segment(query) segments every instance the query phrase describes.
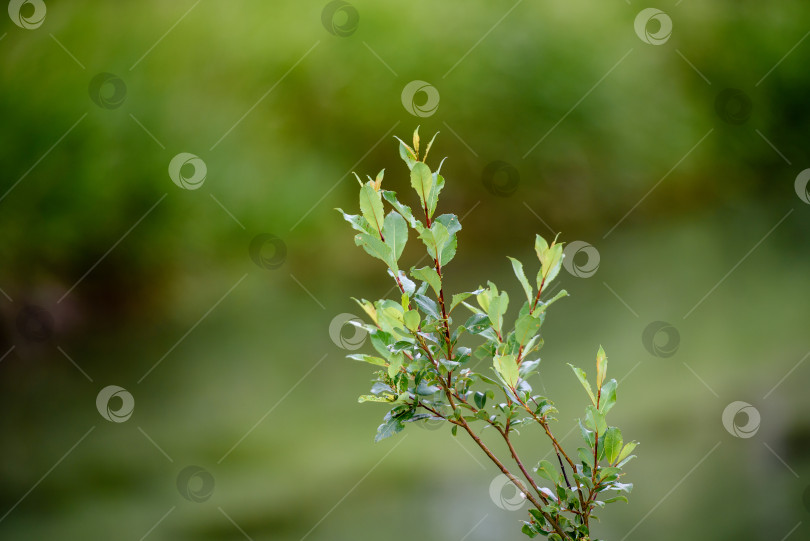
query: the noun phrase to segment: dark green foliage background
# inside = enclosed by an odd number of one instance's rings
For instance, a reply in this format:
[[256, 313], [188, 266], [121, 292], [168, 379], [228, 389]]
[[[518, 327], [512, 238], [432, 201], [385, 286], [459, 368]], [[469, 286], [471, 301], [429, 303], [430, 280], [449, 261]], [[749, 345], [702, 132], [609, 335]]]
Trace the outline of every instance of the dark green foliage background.
[[[559, 276], [572, 297], [556, 304], [544, 327], [543, 384], [561, 409], [558, 433], [564, 434], [586, 400], [565, 362], [589, 368], [600, 342], [609, 353], [612, 376], [624, 380], [613, 421], [641, 444], [627, 477], [636, 484], [629, 506], [613, 505], [598, 536], [619, 541], [644, 517], [628, 539], [779, 540], [803, 520], [789, 540], [808, 537], [810, 469], [809, 361], [801, 364], [767, 399], [763, 398], [808, 352], [810, 207], [795, 196], [793, 179], [810, 165], [808, 145], [810, 41], [802, 41], [766, 79], [756, 83], [810, 30], [810, 6], [797, 0], [779, 3], [665, 1], [657, 5], [673, 18], [673, 36], [663, 47], [644, 44], [633, 31], [637, 2], [522, 2], [447, 75], [448, 70], [515, 4], [510, 1], [377, 2], [353, 0], [361, 22], [352, 37], [334, 37], [320, 24], [324, 2], [201, 2], [130, 72], [131, 65], [194, 4], [187, 2], [50, 2], [43, 27], [27, 32], [0, 15], [0, 192], [4, 193], [86, 112], [85, 119], [0, 202], [0, 286], [14, 301], [0, 297], [0, 354], [16, 347], [0, 364], [0, 513], [6, 513], [92, 425], [94, 431], [0, 523], [1, 539], [139, 539], [174, 505], [175, 509], [146, 539], [242, 539], [224, 511], [253, 539], [461, 539], [486, 515], [466, 540], [522, 539], [517, 522], [523, 516], [496, 508], [487, 494], [494, 472], [466, 440], [452, 441], [448, 433], [410, 427], [400, 445], [364, 477], [402, 437], [370, 443], [385, 408], [354, 401], [367, 390], [368, 371], [329, 340], [328, 325], [337, 313], [359, 311], [349, 297], [379, 298], [391, 287], [381, 265], [354, 246], [349, 228], [333, 208], [356, 212], [354, 168], [362, 175], [387, 167], [384, 188], [405, 193], [409, 180], [392, 135], [408, 138], [418, 123], [424, 138], [440, 130], [430, 163], [448, 155], [441, 211], [464, 216], [458, 255], [445, 271], [451, 290], [469, 290], [490, 279], [521, 297], [506, 255], [531, 262], [534, 234], [551, 235], [532, 210], [568, 241], [584, 239], [598, 248], [602, 263], [592, 279]], [[135, 415], [124, 424], [106, 423], [94, 408], [97, 391], [110, 383], [125, 387], [135, 396]], [[14, 321], [25, 302], [47, 307], [58, 323], [52, 340], [37, 345], [20, 336]], [[208, 178], [198, 191], [181, 191], [167, 177], [168, 162], [179, 152], [194, 152], [208, 164]], [[750, 439], [733, 438], [721, 425], [721, 411], [736, 399], [752, 403], [763, 416], [758, 434]], [[212, 498], [196, 505], [181, 498], [174, 483], [178, 472], [190, 463], [205, 467], [217, 481]], [[437, 114], [417, 120], [400, 103], [401, 88], [414, 79], [430, 81], [442, 95]], [[115, 73], [127, 83], [127, 101], [114, 111], [98, 108], [88, 97], [88, 83], [99, 72]], [[276, 271], [257, 267], [247, 254], [251, 239], [259, 233], [277, 234], [288, 246], [286, 262]], [[669, 321], [680, 333], [680, 346], [672, 358], [653, 357], [642, 345], [642, 330], [655, 320]], [[715, 98], [725, 88], [741, 88], [753, 101], [751, 118], [739, 126], [726, 123], [715, 112]], [[511, 163], [521, 175], [517, 190], [509, 197], [494, 196], [482, 184], [482, 170], [495, 159]], [[56, 301], [165, 193], [167, 198], [57, 306]], [[523, 156], [630, 49], [631, 53], [524, 161]], [[138, 380], [246, 273], [244, 281], [139, 384]], [[311, 53], [215, 148], [210, 147], [317, 42]], [[607, 237], [611, 228], [710, 130], [708, 137]], [[548, 449], [538, 433], [526, 433], [520, 451], [540, 458]], [[278, 402], [276, 407], [221, 464], [219, 459]], [[90, 383], [56, 348], [63, 348], [94, 380]], [[132, 120], [131, 113], [167, 148], [163, 150]], [[792, 208], [793, 212], [755, 250], [747, 254]], [[320, 359], [324, 360], [283, 401], [279, 401]], [[212, 199], [213, 194], [246, 228], [239, 227]], [[83, 70], [54, 42], [54, 36], [85, 66]], [[171, 463], [143, 436], [139, 427], [168, 453]], [[711, 81], [709, 85], [679, 56], [679, 51]], [[684, 316], [733, 269], [697, 309]], [[683, 479], [719, 441], [720, 446]]]

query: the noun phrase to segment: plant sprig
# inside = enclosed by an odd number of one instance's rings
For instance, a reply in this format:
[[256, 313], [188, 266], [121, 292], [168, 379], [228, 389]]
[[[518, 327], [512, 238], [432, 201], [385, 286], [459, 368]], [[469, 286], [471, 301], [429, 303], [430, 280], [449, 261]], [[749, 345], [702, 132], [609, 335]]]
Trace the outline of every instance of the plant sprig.
[[[370, 319], [370, 323], [354, 323], [367, 331], [376, 355], [354, 354], [348, 357], [374, 365], [376, 372], [370, 394], [359, 397], [360, 402], [383, 402], [390, 408], [377, 430], [375, 442], [394, 435], [405, 429], [405, 423], [436, 421], [447, 423], [455, 437], [460, 429], [468, 434], [495, 465], [533, 504], [521, 530], [530, 537], [541, 535], [553, 541], [572, 540], [592, 541], [590, 527], [593, 511], [615, 501], [624, 501], [633, 486], [620, 480], [638, 442], [624, 442], [620, 429], [607, 423], [606, 416], [616, 402], [617, 380], [606, 380], [608, 359], [601, 346], [597, 354], [595, 392], [583, 369], [570, 365], [590, 399], [583, 417], [577, 421], [584, 444], [572, 460], [550, 428], [557, 410], [550, 398], [535, 394], [528, 380], [537, 374], [540, 361], [536, 354], [543, 344], [540, 331], [550, 306], [569, 294], [564, 290], [543, 301], [544, 292], [559, 273], [564, 256], [563, 244], [554, 239], [550, 244], [538, 234], [534, 242], [540, 269], [532, 283], [528, 280], [522, 262], [510, 257], [512, 268], [526, 296], [512, 325], [506, 319], [510, 296], [491, 282], [475, 290], [448, 295], [444, 286], [444, 270], [456, 254], [460, 222], [454, 213], [434, 216], [445, 181], [438, 168], [433, 172], [426, 162], [435, 134], [420, 158], [420, 137], [416, 129], [411, 146], [399, 139], [399, 154], [410, 171], [410, 180], [419, 202], [418, 218], [409, 206], [400, 202], [395, 192], [382, 189], [384, 170], [364, 183], [359, 177], [359, 214], [353, 216], [337, 208], [356, 232], [354, 243], [385, 264], [400, 293], [399, 299], [355, 300]], [[558, 464], [541, 459], [530, 472], [511, 440], [521, 425], [537, 425], [549, 439]], [[433, 264], [403, 271], [399, 262], [411, 231], [423, 245]], [[504, 441], [509, 455], [502, 460], [481, 439], [477, 427], [494, 429]], [[484, 374], [471, 369], [472, 358], [492, 359], [491, 372]], [[462, 324], [453, 326], [453, 311], [463, 305], [473, 314]], [[465, 334], [483, 341], [474, 351], [458, 344]]]

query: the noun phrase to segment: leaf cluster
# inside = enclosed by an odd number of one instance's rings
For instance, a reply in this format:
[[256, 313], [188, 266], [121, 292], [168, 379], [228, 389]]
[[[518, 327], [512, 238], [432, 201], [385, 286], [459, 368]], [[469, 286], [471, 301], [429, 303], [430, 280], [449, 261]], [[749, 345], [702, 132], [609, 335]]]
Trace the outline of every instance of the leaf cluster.
[[[382, 402], [389, 408], [376, 432], [376, 442], [401, 432], [410, 423], [434, 421], [446, 423], [454, 436], [465, 431], [503, 474], [507, 475], [533, 505], [521, 530], [531, 538], [541, 534], [552, 540], [590, 540], [591, 512], [612, 502], [625, 500], [633, 485], [619, 481], [637, 443], [625, 443], [620, 429], [607, 423], [606, 416], [616, 403], [616, 379], [606, 381], [607, 357], [600, 346], [596, 359], [596, 386], [592, 387], [583, 369], [570, 365], [590, 399], [582, 418], [577, 420], [584, 443], [573, 460], [550, 430], [557, 411], [552, 400], [535, 392], [530, 382], [540, 368], [541, 330], [550, 307], [568, 294], [564, 289], [549, 299], [544, 293], [561, 271], [564, 245], [555, 238], [550, 244], [538, 234], [535, 239], [536, 272], [530, 281], [522, 261], [508, 258], [525, 295], [514, 318], [507, 317], [510, 297], [490, 281], [475, 290], [449, 294], [444, 287], [444, 270], [456, 254], [461, 225], [456, 214], [435, 215], [445, 182], [439, 165], [434, 172], [426, 163], [435, 135], [421, 154], [418, 127], [411, 146], [399, 139], [399, 156], [406, 163], [419, 206], [416, 212], [398, 199], [396, 192], [382, 189], [384, 170], [364, 183], [359, 177], [359, 214], [340, 213], [356, 232], [354, 243], [385, 265], [399, 292], [398, 298], [374, 300], [354, 299], [367, 315], [368, 322], [352, 322], [368, 331], [374, 352], [349, 355], [351, 359], [371, 364], [375, 371], [370, 393], [359, 397], [360, 402]], [[536, 426], [548, 436], [559, 464], [542, 459], [531, 473], [512, 445], [512, 438], [523, 425]], [[407, 268], [400, 260], [408, 240], [421, 243], [431, 263], [427, 266]], [[478, 435], [484, 427], [499, 433], [509, 454], [500, 459]], [[474, 369], [474, 359], [487, 359], [485, 371]], [[474, 350], [460, 344], [465, 337], [479, 343]]]

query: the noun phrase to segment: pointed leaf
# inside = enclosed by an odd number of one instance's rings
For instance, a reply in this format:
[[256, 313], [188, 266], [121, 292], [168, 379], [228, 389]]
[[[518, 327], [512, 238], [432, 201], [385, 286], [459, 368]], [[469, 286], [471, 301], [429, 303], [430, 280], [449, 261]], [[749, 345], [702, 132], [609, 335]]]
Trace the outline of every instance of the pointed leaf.
[[527, 297], [527, 300], [532, 301], [532, 296], [533, 294], [532, 289], [526, 277], [524, 272], [523, 265], [520, 261], [512, 257], [508, 257], [512, 264], [513, 270], [525, 292]]
[[519, 345], [523, 346], [533, 337], [534, 337], [539, 330], [541, 325], [541, 319], [533, 316], [529, 314], [525, 314], [518, 319], [515, 325], [515, 337]]
[[607, 357], [601, 345], [600, 346], [597, 355], [596, 361], [597, 373], [597, 389], [601, 389], [606, 374], [607, 366]]
[[623, 440], [621, 432], [617, 427], [609, 427], [603, 436], [605, 457], [609, 464], [615, 464], [618, 460], [619, 455], [623, 445]]
[[427, 146], [424, 155], [422, 159], [426, 161], [430, 150], [434, 141], [435, 141], [436, 137], [439, 133], [440, 132], [436, 132]]
[[363, 216], [367, 221], [372, 229], [379, 234], [382, 230], [384, 217], [384, 211], [380, 193], [375, 190], [371, 182], [362, 186], [360, 192], [360, 209]]
[[422, 224], [415, 219], [410, 208], [406, 205], [400, 203], [396, 197], [396, 192], [390, 191], [382, 191], [382, 197], [401, 215], [402, 215], [410, 226], [415, 229], [419, 228]]
[[417, 269], [415, 268], [411, 269], [411, 275], [415, 278], [429, 284], [438, 297], [442, 287], [441, 280], [436, 271], [430, 267], [424, 267]]
[[495, 369], [496, 371], [511, 388], [515, 387], [519, 378], [519, 371], [515, 355], [496, 355], [493, 360]]
[[396, 212], [392, 211], [384, 218], [382, 233], [385, 239], [385, 243], [391, 247], [395, 260], [399, 259], [406, 244], [408, 239], [408, 227], [404, 218]]
[[411, 184], [419, 196], [422, 207], [427, 209], [427, 204], [430, 193], [433, 186], [433, 177], [429, 167], [424, 162], [418, 162], [413, 165], [411, 172]]
[[355, 236], [355, 243], [360, 246], [370, 255], [383, 261], [394, 271], [399, 271], [391, 247], [378, 238], [366, 233], [360, 233]]
[[623, 461], [629, 457], [629, 456], [639, 443], [634, 441], [632, 442], [627, 442], [622, 449], [617, 458], [617, 462], [621, 463]]
[[409, 168], [409, 169], [413, 169], [414, 165], [416, 164], [418, 159], [413, 149], [402, 141], [402, 140], [395, 136], [395, 138], [400, 142], [399, 152], [401, 157], [405, 162]]
[[596, 405], [596, 398], [593, 392], [590, 384], [587, 379], [586, 373], [581, 369], [569, 363], [568, 364], [572, 369], [585, 390], [586, 390], [594, 406]]

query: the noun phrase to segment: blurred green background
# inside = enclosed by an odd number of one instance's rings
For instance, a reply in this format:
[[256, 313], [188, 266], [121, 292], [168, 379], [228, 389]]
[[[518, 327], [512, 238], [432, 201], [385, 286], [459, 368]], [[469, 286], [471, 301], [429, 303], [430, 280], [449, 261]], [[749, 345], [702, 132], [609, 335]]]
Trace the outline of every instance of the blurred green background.
[[[633, 27], [642, 6], [634, 2], [444, 1], [326, 3], [285, 1], [47, 2], [41, 26], [26, 29], [0, 16], [0, 196], [0, 517], [1, 539], [295, 540], [517, 540], [524, 513], [501, 509], [488, 493], [496, 472], [467, 440], [440, 428], [412, 426], [398, 438], [371, 443], [384, 408], [355, 401], [368, 390], [369, 368], [343, 358], [351, 326], [335, 341], [328, 331], [336, 315], [359, 311], [349, 297], [379, 298], [391, 288], [381, 264], [354, 246], [351, 231], [333, 207], [356, 210], [356, 185], [349, 171], [372, 175], [386, 167], [385, 187], [407, 194], [407, 170], [398, 157], [394, 134], [406, 139], [420, 123], [423, 138], [441, 130], [429, 163], [448, 155], [441, 211], [463, 216], [458, 255], [445, 273], [452, 290], [468, 290], [489, 279], [520, 297], [506, 254], [532, 262], [534, 233], [592, 244], [600, 260], [597, 272], [586, 279], [564, 271], [559, 279], [573, 297], [556, 304], [544, 327], [543, 388], [559, 403], [561, 436], [584, 407], [584, 397], [565, 362], [591, 367], [599, 343], [607, 348], [612, 376], [622, 380], [614, 422], [642, 444], [628, 474], [636, 486], [628, 505], [614, 504], [594, 533], [609, 540], [810, 539], [809, 267], [810, 207], [793, 182], [809, 164], [810, 5], [799, 0], [779, 3], [664, 1], [657, 5], [673, 23], [672, 35], [659, 45], [644, 42]], [[134, 397], [135, 411], [126, 422], [108, 422], [96, 410], [96, 395], [109, 384], [123, 387]], [[183, 151], [202, 158], [208, 173], [200, 189], [183, 190], [168, 176], [169, 161]], [[725, 407], [738, 400], [752, 405], [762, 418], [754, 437], [736, 438], [721, 423]], [[439, 107], [420, 118], [407, 111], [400, 93], [411, 80], [427, 81], [440, 96]], [[548, 453], [547, 442], [529, 430], [518, 445], [531, 463]], [[29, 1], [18, 12], [35, 27], [43, 8]], [[645, 340], [644, 330], [659, 320], [669, 326]], [[115, 77], [94, 91], [90, 81], [103, 72]], [[249, 250], [256, 235], [276, 236], [260, 249]], [[660, 35], [660, 18], [641, 28]], [[404, 257], [415, 265], [419, 251], [412, 245]]]

